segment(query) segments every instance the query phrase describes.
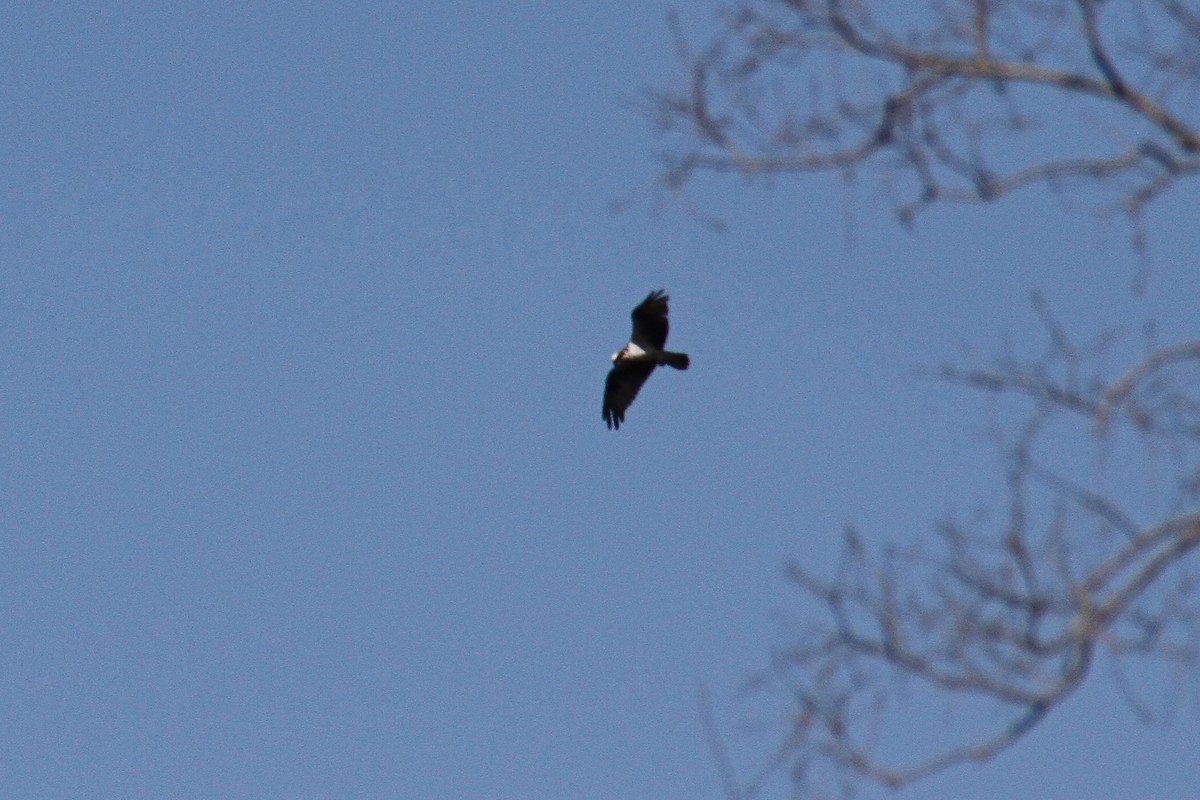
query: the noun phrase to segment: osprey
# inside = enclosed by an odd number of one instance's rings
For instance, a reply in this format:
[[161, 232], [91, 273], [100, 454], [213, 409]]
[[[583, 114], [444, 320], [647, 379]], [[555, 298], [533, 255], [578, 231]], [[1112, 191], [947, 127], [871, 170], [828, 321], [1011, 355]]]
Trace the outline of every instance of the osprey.
[[686, 370], [690, 362], [688, 354], [664, 350], [669, 330], [668, 317], [668, 297], [662, 289], [650, 293], [632, 312], [633, 329], [631, 339], [623, 348], [611, 357], [614, 365], [607, 377], [603, 399], [602, 416], [610, 429], [618, 429], [624, 420], [625, 412], [635, 398], [641, 387], [657, 366], [668, 365], [679, 370]]

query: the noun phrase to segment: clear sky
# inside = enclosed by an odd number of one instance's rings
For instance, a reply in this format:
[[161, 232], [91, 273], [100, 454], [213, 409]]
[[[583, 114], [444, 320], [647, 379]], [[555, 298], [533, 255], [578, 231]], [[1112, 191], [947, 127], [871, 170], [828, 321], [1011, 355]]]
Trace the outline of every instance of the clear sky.
[[[12, 798], [416, 798], [420, 800], [720, 798], [720, 784], [701, 731], [695, 693], [709, 689], [724, 736], [744, 770], [769, 753], [788, 711], [737, 694], [806, 611], [782, 574], [788, 558], [828, 567], [843, 524], [853, 521], [871, 541], [912, 541], [937, 518], [996, 498], [997, 456], [984, 435], [987, 403], [965, 392], [914, 379], [910, 370], [1004, 342], [1035, 343], [1027, 291], [1040, 287], [1068, 323], [1093, 333], [1108, 322], [1161, 316], [1164, 339], [1188, 336], [1197, 296], [1195, 186], [1168, 199], [1152, 216], [1156, 259], [1148, 293], [1134, 302], [1126, 291], [1137, 268], [1123, 236], [1032, 192], [991, 208], [934, 211], [910, 235], [894, 224], [867, 189], [849, 199], [838, 181], [816, 178], [755, 189], [735, 180], [699, 185], [696, 202], [730, 224], [722, 236], [642, 191], [655, 175], [653, 135], [629, 103], [645, 85], [678, 81], [663, 2], [11, 4], [0, 16], [0, 796]], [[1017, 748], [986, 767], [962, 769], [900, 797], [1186, 797], [1200, 791], [1200, 714], [1193, 680], [1167, 725], [1140, 726], [1102, 663], [1089, 687]], [[627, 340], [631, 306], [659, 286], [672, 294], [672, 344], [692, 354], [692, 369], [654, 375], [617, 433], [603, 426], [599, 400], [609, 356]], [[634, 195], [632, 207], [613, 216], [610, 201]], [[686, 12], [703, 29], [708, 5]]]

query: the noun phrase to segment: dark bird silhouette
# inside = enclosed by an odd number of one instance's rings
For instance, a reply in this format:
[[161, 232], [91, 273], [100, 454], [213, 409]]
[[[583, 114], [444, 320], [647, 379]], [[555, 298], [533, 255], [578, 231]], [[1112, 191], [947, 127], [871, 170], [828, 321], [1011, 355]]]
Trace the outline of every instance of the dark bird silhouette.
[[668, 297], [662, 289], [650, 293], [632, 312], [633, 329], [631, 339], [623, 348], [612, 356], [613, 366], [606, 379], [602, 411], [602, 416], [610, 429], [618, 429], [624, 420], [626, 411], [637, 395], [641, 387], [657, 366], [668, 365], [679, 370], [686, 370], [690, 362], [689, 356], [685, 353], [664, 350], [669, 331], [668, 314]]

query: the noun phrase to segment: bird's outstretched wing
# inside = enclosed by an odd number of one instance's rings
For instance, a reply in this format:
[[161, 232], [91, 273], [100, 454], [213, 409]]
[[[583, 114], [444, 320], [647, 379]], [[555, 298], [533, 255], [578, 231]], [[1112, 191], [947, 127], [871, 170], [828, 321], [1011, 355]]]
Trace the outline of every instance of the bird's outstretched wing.
[[668, 303], [669, 297], [662, 289], [651, 292], [632, 312], [633, 329], [631, 341], [644, 350], [662, 350], [665, 346], [669, 332], [668, 313]]
[[651, 361], [625, 361], [616, 363], [607, 376], [603, 400], [602, 415], [609, 429], [618, 429], [624, 420], [626, 410], [634, 400], [643, 384], [654, 370], [656, 365]]

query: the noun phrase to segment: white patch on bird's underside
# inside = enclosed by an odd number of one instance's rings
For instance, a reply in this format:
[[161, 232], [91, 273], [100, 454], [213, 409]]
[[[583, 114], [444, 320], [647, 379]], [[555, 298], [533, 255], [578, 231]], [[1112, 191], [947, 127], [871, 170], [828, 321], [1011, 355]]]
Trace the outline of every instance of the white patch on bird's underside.
[[621, 360], [636, 358], [646, 355], [646, 351], [631, 341], [624, 348], [613, 355], [611, 360], [614, 362]]

